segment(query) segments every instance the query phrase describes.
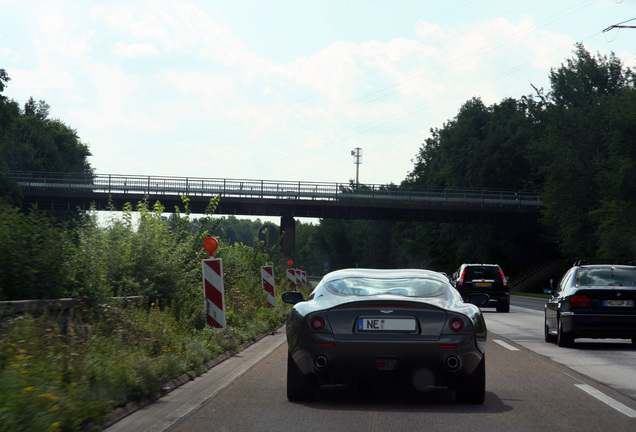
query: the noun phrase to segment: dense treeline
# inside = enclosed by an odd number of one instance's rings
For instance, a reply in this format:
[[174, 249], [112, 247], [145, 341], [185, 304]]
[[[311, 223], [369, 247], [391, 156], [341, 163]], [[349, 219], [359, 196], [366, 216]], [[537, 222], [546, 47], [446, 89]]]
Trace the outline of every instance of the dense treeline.
[[517, 99], [507, 98], [488, 107], [478, 98], [473, 98], [461, 106], [456, 117], [448, 121], [440, 128], [433, 128], [414, 159], [414, 167], [402, 184], [411, 186], [507, 189], [541, 192], [545, 208], [540, 226], [511, 226], [387, 223], [363, 221], [322, 221], [310, 236], [312, 247], [324, 251], [332, 267], [361, 266], [420, 266], [449, 272], [465, 261], [497, 262], [513, 273], [557, 256], [567, 259], [578, 256], [615, 258], [636, 255], [636, 93], [634, 72], [613, 55], [591, 55], [582, 44], [577, 44], [572, 58], [549, 72], [551, 89], [534, 89], [534, 93]]

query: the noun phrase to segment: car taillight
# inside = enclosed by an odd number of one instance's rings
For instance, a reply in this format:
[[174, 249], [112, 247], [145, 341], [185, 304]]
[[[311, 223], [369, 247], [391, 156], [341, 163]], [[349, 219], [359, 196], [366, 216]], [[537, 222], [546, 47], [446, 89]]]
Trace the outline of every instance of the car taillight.
[[460, 277], [457, 279], [456, 284], [458, 286], [463, 286], [466, 269], [464, 268], [462, 272]]
[[323, 318], [319, 316], [315, 316], [310, 319], [309, 323], [312, 330], [317, 331], [322, 330], [325, 326], [325, 322]]
[[464, 322], [461, 318], [455, 317], [450, 320], [449, 325], [450, 330], [456, 333], [461, 332], [464, 328]]
[[507, 285], [507, 280], [500, 267], [499, 269], [502, 279], [503, 287], [506, 288], [508, 284]]
[[570, 307], [592, 307], [592, 304], [588, 296], [582, 295], [573, 295], [570, 300]]

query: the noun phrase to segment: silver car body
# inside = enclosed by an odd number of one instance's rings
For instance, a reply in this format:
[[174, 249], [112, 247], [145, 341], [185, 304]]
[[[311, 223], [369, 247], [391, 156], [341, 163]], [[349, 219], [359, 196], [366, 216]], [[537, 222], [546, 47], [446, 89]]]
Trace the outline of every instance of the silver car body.
[[287, 323], [288, 359], [288, 397], [291, 401], [312, 399], [316, 389], [325, 384], [353, 385], [371, 381], [375, 383], [394, 383], [403, 382], [423, 392], [436, 387], [445, 387], [457, 391], [458, 400], [470, 403], [482, 403], [485, 395], [485, 347], [487, 332], [485, 321], [478, 306], [465, 302], [443, 274], [432, 271], [417, 269], [381, 270], [374, 269], [345, 269], [326, 274], [306, 301], [300, 301], [298, 294], [283, 297], [286, 302], [295, 303]]

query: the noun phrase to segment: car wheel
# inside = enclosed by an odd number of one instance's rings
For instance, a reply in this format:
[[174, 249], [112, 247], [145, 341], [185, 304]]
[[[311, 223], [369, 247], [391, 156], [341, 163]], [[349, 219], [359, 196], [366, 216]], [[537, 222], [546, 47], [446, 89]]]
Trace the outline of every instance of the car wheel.
[[510, 304], [508, 303], [504, 303], [506, 304], [498, 305], [497, 308], [497, 312], [499, 312], [508, 313], [510, 310]]
[[486, 378], [485, 367], [485, 355], [484, 355], [476, 370], [463, 382], [459, 385], [456, 391], [456, 400], [461, 403], [478, 404], [483, 404], [485, 397]]
[[296, 402], [313, 400], [315, 395], [315, 387], [313, 384], [311, 379], [303, 375], [293, 360], [290, 353], [288, 354], [287, 371], [287, 397], [289, 401]]
[[549, 333], [549, 327], [547, 323], [547, 317], [545, 320], [544, 328], [544, 332], [545, 342], [550, 343], [558, 342], [556, 341], [557, 337]]
[[570, 347], [574, 344], [574, 339], [571, 334], [565, 333], [563, 329], [562, 321], [559, 318], [558, 324], [558, 328], [557, 343], [559, 347]]

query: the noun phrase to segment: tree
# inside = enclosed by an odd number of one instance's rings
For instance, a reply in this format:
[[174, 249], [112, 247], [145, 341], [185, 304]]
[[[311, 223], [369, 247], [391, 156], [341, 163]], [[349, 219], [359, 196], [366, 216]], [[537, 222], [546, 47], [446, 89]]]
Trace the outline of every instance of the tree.
[[[623, 120], [616, 117], [630, 114], [617, 108], [617, 101], [629, 102], [630, 98], [622, 95], [634, 89], [634, 73], [628, 68], [623, 68], [622, 63], [613, 55], [592, 57], [582, 44], [577, 44], [573, 58], [550, 73], [551, 90], [546, 97], [549, 103], [545, 108], [547, 113], [545, 135], [535, 144], [533, 159], [545, 178], [545, 189], [543, 198], [546, 209], [543, 221], [553, 237], [557, 239], [564, 256], [595, 256], [599, 251], [599, 240], [597, 233], [607, 229], [607, 224], [599, 216], [615, 215], [631, 207], [622, 200], [616, 200], [617, 190], [611, 195], [614, 199], [607, 200], [607, 185], [617, 184], [616, 172], [609, 162], [614, 161], [624, 167], [633, 162], [625, 151], [624, 142], [633, 142]], [[621, 132], [616, 131], [617, 127], [623, 128]]]
[[463, 105], [454, 119], [444, 124], [444, 128], [431, 130], [432, 136], [426, 140], [424, 145], [419, 151], [414, 169], [407, 178], [405, 184], [438, 187], [520, 189], [524, 187], [530, 172], [530, 166], [526, 156], [526, 146], [534, 136], [534, 130], [525, 104], [512, 98], [504, 99], [501, 103], [486, 107], [479, 98], [473, 98]]
[[76, 132], [60, 120], [49, 118], [50, 106], [43, 100], [36, 101], [33, 97], [29, 98], [23, 109], [14, 101], [1, 94], [10, 79], [5, 69], [0, 69], [0, 199], [12, 203], [19, 200], [21, 193], [19, 186], [10, 177], [11, 171], [69, 172], [90, 174], [94, 171], [87, 160], [91, 154], [87, 145], [81, 141]]

